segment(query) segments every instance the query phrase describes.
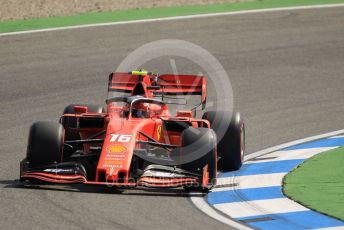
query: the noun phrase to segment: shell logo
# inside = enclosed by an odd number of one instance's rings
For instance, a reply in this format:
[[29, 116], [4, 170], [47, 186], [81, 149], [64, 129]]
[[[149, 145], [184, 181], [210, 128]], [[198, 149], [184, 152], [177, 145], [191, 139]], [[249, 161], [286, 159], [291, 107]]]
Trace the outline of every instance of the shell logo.
[[119, 154], [123, 153], [127, 151], [127, 148], [125, 146], [121, 145], [111, 145], [107, 147], [107, 149], [108, 153], [115, 154]]

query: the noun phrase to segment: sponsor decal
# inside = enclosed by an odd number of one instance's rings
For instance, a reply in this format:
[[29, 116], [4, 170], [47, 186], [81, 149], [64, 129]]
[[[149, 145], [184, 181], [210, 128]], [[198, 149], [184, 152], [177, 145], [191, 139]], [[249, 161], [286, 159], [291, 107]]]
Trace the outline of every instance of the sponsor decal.
[[112, 168], [110, 167], [118, 168], [122, 168], [123, 166], [123, 162], [121, 161], [110, 160], [108, 161], [104, 161], [103, 166], [103, 167]]
[[121, 154], [126, 152], [127, 150], [127, 148], [125, 146], [121, 145], [109, 145], [107, 148], [107, 152], [110, 154]]
[[124, 166], [122, 165], [114, 165], [105, 163], [101, 166], [104, 168], [121, 168]]
[[157, 129], [157, 137], [159, 141], [160, 139], [162, 130], [162, 126], [158, 126]]
[[117, 160], [121, 161], [125, 160], [125, 155], [123, 154], [117, 154], [115, 155], [107, 154], [104, 159], [104, 160], [108, 161], [106, 160]]
[[74, 170], [72, 169], [58, 169], [54, 168], [56, 169], [45, 169], [44, 172], [60, 173], [63, 173], [61, 172], [66, 173], [74, 173]]

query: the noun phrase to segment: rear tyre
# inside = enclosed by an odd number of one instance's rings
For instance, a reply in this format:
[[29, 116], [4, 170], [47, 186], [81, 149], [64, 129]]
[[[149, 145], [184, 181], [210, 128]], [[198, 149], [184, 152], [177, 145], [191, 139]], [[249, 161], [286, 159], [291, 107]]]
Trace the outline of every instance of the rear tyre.
[[[207, 165], [208, 169], [208, 178], [207, 185], [203, 187], [202, 183], [196, 186], [194, 185], [188, 185], [183, 187], [187, 190], [206, 191], [212, 188], [216, 184], [217, 172], [217, 163], [216, 140], [216, 135], [213, 130], [206, 128], [188, 128], [183, 131], [181, 138], [182, 139], [181, 158], [182, 162], [186, 162], [190, 159], [195, 158], [197, 159], [187, 163], [182, 163], [181, 168], [188, 171], [201, 175], [201, 183], [204, 178], [203, 170]], [[202, 154], [199, 159], [196, 154]], [[206, 150], [206, 153], [202, 152], [202, 150]]]
[[38, 167], [50, 164], [61, 162], [63, 151], [63, 147], [64, 129], [62, 125], [58, 123], [41, 121], [43, 122], [37, 122], [32, 125], [29, 132], [29, 139], [27, 149], [27, 159], [30, 168]]
[[[209, 121], [213, 130], [214, 130], [217, 135], [219, 139], [217, 145], [217, 149], [219, 157], [218, 166], [220, 170], [227, 171], [239, 170], [243, 163], [245, 146], [245, 126], [243, 121], [241, 118], [240, 113], [234, 112], [231, 117], [231, 113], [227, 111], [209, 111], [205, 112], [202, 118]], [[223, 127], [228, 127], [227, 130], [223, 130]]]

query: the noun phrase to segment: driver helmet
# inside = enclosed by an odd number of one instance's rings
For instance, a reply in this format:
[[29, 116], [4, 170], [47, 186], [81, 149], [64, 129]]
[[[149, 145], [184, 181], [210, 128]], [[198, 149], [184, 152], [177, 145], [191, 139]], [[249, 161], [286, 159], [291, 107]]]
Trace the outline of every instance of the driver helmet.
[[150, 114], [150, 112], [149, 103], [143, 103], [137, 102], [139, 103], [135, 103], [132, 108], [132, 117], [139, 118], [149, 118]]

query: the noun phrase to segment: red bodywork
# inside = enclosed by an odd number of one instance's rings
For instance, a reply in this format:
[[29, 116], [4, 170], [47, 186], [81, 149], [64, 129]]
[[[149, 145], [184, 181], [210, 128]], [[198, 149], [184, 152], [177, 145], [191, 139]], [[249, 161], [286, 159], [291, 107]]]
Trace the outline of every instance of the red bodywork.
[[[57, 183], [74, 183], [99, 184], [117, 186], [136, 186], [141, 185], [155, 187], [172, 187], [196, 183], [207, 184], [206, 176], [201, 177], [203, 181], [198, 181], [197, 177], [167, 178], [161, 178], [142, 175], [138, 180], [132, 180], [134, 150], [141, 147], [139, 141], [150, 141], [150, 138], [159, 143], [178, 146], [181, 146], [181, 132], [177, 130], [169, 130], [165, 128], [164, 122], [184, 122], [195, 128], [200, 127], [210, 127], [209, 122], [205, 120], [194, 118], [191, 110], [187, 111], [178, 111], [174, 117], [170, 115], [168, 104], [155, 104], [149, 107], [149, 117], [135, 117], [131, 114], [124, 118], [123, 114], [126, 108], [108, 100], [106, 107], [106, 113], [99, 113], [89, 112], [86, 106], [74, 106], [75, 114], [64, 114], [60, 120], [71, 119], [95, 120], [100, 121], [101, 125], [97, 127], [82, 127], [70, 128], [71, 131], [80, 133], [81, 140], [85, 140], [94, 135], [102, 131], [106, 132], [97, 138], [103, 139], [103, 143], [83, 143], [83, 155], [92, 154], [92, 148], [101, 147], [101, 150], [93, 179], [89, 180], [86, 176], [78, 175], [60, 175], [56, 172], [38, 172], [28, 170], [21, 173], [21, 179], [37, 179]], [[109, 77], [108, 90], [111, 91], [129, 92], [133, 95], [140, 95], [145, 98], [152, 99], [154, 96], [162, 94], [166, 95], [193, 94], [201, 96], [201, 104], [204, 106], [206, 102], [206, 82], [205, 77], [201, 76], [187, 75], [175, 75], [169, 74], [157, 76], [148, 74], [144, 75], [134, 75], [130, 73], [112, 73]], [[203, 175], [207, 175], [207, 167], [204, 166]]]

